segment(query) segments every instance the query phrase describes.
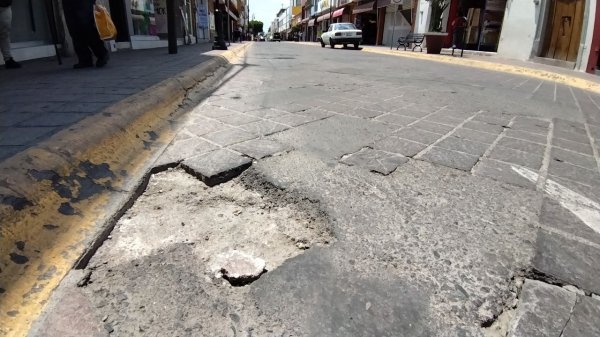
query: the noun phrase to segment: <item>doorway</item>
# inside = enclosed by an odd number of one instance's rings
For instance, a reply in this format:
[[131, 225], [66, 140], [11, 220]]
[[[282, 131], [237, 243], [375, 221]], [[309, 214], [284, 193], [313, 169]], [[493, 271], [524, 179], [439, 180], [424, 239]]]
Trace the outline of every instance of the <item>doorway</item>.
[[553, 0], [552, 2], [546, 30], [544, 45], [541, 56], [544, 57], [562, 61], [575, 62], [579, 51], [584, 11], [584, 0]]

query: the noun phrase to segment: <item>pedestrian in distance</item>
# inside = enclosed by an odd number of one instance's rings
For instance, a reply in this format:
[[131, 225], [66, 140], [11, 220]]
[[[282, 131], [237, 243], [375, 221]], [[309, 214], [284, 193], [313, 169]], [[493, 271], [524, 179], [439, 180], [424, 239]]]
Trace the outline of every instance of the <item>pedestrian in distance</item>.
[[5, 64], [5, 68], [10, 69], [14, 69], [19, 68], [22, 66], [13, 59], [11, 51], [10, 42], [10, 35], [12, 20], [12, 11], [11, 7], [12, 3], [12, 0], [0, 0], [0, 51], [3, 56]]
[[76, 69], [86, 68], [94, 66], [92, 54], [96, 56], [96, 67], [100, 68], [107, 64], [109, 53], [100, 37], [95, 23], [94, 12], [94, 8], [95, 0], [63, 0], [63, 8], [66, 22], [68, 29], [73, 41], [73, 46], [78, 58], [78, 63], [72, 67]]

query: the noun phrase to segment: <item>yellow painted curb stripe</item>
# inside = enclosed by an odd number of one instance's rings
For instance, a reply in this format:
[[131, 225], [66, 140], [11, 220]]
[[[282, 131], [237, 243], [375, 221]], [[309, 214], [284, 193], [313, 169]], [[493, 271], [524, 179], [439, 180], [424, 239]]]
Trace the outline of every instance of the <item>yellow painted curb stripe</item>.
[[[34, 320], [38, 317], [51, 293], [89, 245], [110, 221], [113, 214], [123, 206], [134, 192], [140, 179], [148, 172], [151, 159], [174, 137], [176, 131], [171, 124], [179, 117], [173, 113], [186, 95], [187, 90], [206, 77], [207, 72], [212, 72], [241, 56], [251, 44], [245, 44], [138, 93], [71, 127], [56, 134], [49, 139], [0, 163], [0, 193], [24, 198], [32, 204], [19, 211], [0, 203], [0, 287], [5, 290], [0, 295], [0, 336], [25, 336]], [[83, 191], [83, 182], [91, 182], [105, 188], [87, 197], [81, 198], [64, 194], [65, 186], [69, 193], [76, 195]], [[104, 175], [89, 170], [89, 166], [104, 169]]]

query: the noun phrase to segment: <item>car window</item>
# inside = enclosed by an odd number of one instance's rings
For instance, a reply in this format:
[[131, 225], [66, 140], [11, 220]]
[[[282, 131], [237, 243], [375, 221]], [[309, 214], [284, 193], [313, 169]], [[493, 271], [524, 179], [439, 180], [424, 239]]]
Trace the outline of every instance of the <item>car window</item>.
[[339, 30], [354, 30], [357, 28], [351, 23], [347, 23], [343, 24], [340, 24], [336, 25], [338, 31]]

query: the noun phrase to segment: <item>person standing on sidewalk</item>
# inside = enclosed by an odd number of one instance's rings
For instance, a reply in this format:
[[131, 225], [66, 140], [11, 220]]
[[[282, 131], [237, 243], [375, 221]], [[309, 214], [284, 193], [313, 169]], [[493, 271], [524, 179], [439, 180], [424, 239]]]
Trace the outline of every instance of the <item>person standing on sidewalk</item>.
[[92, 51], [97, 58], [96, 67], [102, 67], [106, 65], [109, 55], [104, 43], [100, 38], [95, 24], [94, 9], [95, 0], [63, 0], [63, 8], [66, 22], [68, 29], [73, 41], [73, 45], [78, 58], [78, 63], [73, 66], [76, 69], [93, 67]]
[[12, 11], [11, 7], [12, 3], [12, 0], [0, 0], [0, 52], [2, 53], [4, 60], [6, 69], [14, 69], [19, 68], [22, 66], [13, 59], [11, 52], [10, 41], [10, 33], [12, 21]]

